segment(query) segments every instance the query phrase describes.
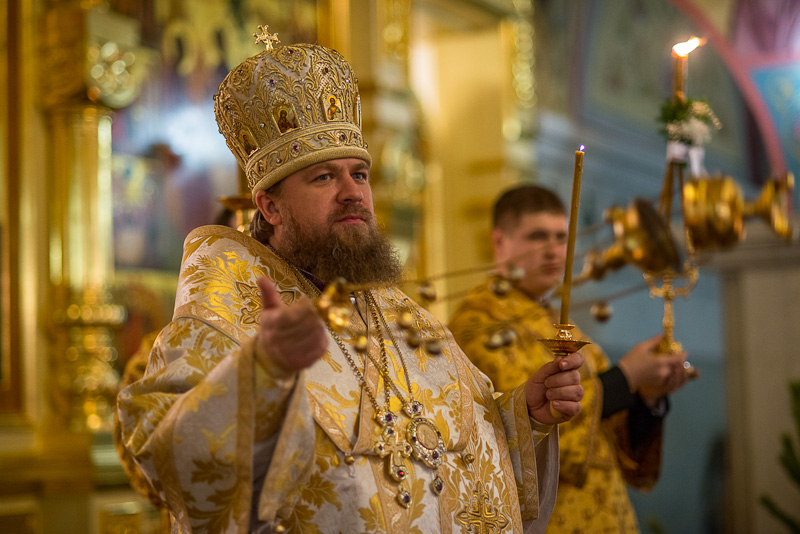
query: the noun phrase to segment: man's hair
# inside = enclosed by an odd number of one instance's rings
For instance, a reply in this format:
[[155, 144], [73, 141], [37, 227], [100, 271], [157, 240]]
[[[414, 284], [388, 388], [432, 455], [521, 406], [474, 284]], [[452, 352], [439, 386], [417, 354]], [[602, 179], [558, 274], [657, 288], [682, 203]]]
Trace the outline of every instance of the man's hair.
[[559, 197], [548, 189], [536, 185], [528, 184], [515, 187], [503, 193], [495, 203], [493, 211], [493, 227], [506, 231], [516, 227], [521, 217], [526, 214], [545, 213], [560, 215], [566, 215], [566, 207]]
[[[274, 233], [274, 229], [273, 225], [267, 222], [260, 210], [256, 208], [255, 212], [250, 223], [250, 233], [252, 237], [263, 244], [267, 244]], [[267, 195], [274, 197], [279, 197], [282, 190], [283, 181], [279, 181], [267, 190], [265, 191]]]

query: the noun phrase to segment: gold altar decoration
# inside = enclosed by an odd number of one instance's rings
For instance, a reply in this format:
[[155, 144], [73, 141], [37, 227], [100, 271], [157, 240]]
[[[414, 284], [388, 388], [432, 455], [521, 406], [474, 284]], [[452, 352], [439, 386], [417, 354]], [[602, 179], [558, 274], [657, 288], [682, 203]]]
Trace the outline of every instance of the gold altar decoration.
[[794, 177], [790, 172], [782, 177], [768, 180], [762, 188], [760, 196], [752, 202], [745, 199], [741, 188], [732, 177], [719, 175], [698, 179], [692, 178], [683, 187], [683, 205], [685, 222], [693, 244], [698, 250], [733, 245], [745, 237], [744, 220], [754, 217], [762, 219], [778, 237], [790, 241], [793, 237], [793, 229], [791, 223], [792, 201], [794, 188]]
[[679, 271], [681, 263], [679, 252], [666, 223], [647, 200], [637, 198], [626, 208], [614, 206], [605, 211], [604, 218], [612, 227], [614, 238], [613, 244], [604, 250], [590, 250], [585, 256], [583, 270], [573, 282], [573, 287], [589, 280], [601, 280], [608, 271], [616, 270], [628, 264], [633, 264], [643, 271], [659, 273], [669, 268]]
[[53, 165], [49, 172], [49, 216], [52, 222], [50, 244], [50, 278], [52, 283], [51, 350], [50, 364], [52, 387], [48, 389], [51, 396], [51, 407], [59, 425], [74, 431], [110, 431], [119, 377], [113, 367], [117, 352], [112, 343], [112, 329], [122, 324], [124, 313], [111, 299], [109, 288], [113, 275], [111, 212], [112, 208], [110, 162], [111, 119], [107, 110], [89, 103], [86, 107], [50, 108], [49, 115]]
[[55, 327], [53, 338], [59, 348], [65, 347], [63, 357], [55, 357], [51, 364], [54, 382], [51, 392], [55, 413], [60, 421], [65, 421], [68, 429], [75, 432], [92, 431], [110, 431], [114, 413], [119, 383], [119, 376], [113, 365], [117, 357], [117, 351], [113, 344], [113, 330], [121, 326], [125, 318], [125, 308], [113, 303], [107, 291], [90, 288], [72, 292], [61, 286], [57, 292], [57, 302], [70, 304], [56, 308], [52, 323]]
[[[668, 354], [682, 352], [681, 344], [674, 339], [675, 318], [673, 304], [676, 297], [688, 297], [698, 280], [697, 253], [702, 250], [729, 246], [744, 238], [744, 219], [759, 216], [782, 238], [792, 240], [791, 205], [793, 193], [793, 177], [789, 174], [780, 179], [771, 180], [766, 183], [759, 198], [753, 202], [745, 201], [740, 186], [729, 176], [708, 176], [702, 165], [703, 145], [710, 137], [711, 130], [720, 128], [719, 123], [706, 103], [692, 101], [685, 95], [689, 53], [706, 42], [695, 36], [685, 42], [673, 46], [673, 85], [671, 98], [662, 108], [662, 119], [666, 121], [667, 145], [667, 161], [659, 203], [659, 212], [665, 221], [670, 221], [672, 213], [672, 202], [676, 187], [679, 196], [686, 257], [681, 269], [670, 268], [660, 274], [645, 271], [644, 276], [650, 289], [651, 297], [664, 299], [663, 327], [665, 336], [655, 351]], [[685, 121], [692, 121], [703, 131], [688, 137], [680, 126]], [[687, 164], [690, 168], [689, 178], [684, 177]], [[681, 287], [675, 284], [680, 278], [685, 281]]]
[[153, 55], [140, 45], [138, 21], [98, 6], [88, 9], [72, 3], [64, 3], [50, 9], [45, 13], [41, 56], [44, 70], [49, 75], [41, 77], [43, 103], [49, 107], [58, 107], [70, 103], [81, 105], [92, 102], [113, 108], [122, 108], [133, 102], [138, 95]]
[[[698, 269], [696, 261], [696, 251], [684, 221], [685, 246], [686, 258], [680, 268], [668, 269], [660, 273], [644, 272], [644, 276], [650, 291], [651, 298], [660, 298], [664, 300], [664, 312], [662, 321], [663, 337], [655, 351], [661, 354], [673, 354], [683, 351], [681, 344], [674, 339], [675, 321], [673, 303], [678, 296], [688, 297], [698, 279]], [[686, 166], [689, 147], [684, 144], [683, 139], [672, 140], [669, 132], [670, 122], [666, 124], [667, 133], [667, 160], [658, 209], [659, 214], [668, 225], [672, 214], [672, 205], [676, 181], [681, 201], [681, 213], [685, 215], [682, 193], [685, 181], [684, 170]], [[705, 41], [693, 36], [688, 41], [674, 45], [672, 49], [673, 68], [672, 96], [664, 108], [679, 109], [687, 105], [686, 86], [689, 54]], [[667, 121], [675, 120], [676, 113], [667, 113], [662, 107], [662, 116]], [[685, 279], [684, 286], [677, 286], [675, 282], [679, 279]]]
[[221, 197], [217, 200], [232, 214], [232, 221], [231, 226], [248, 236], [251, 235], [250, 228], [250, 223], [256, 211], [252, 195], [249, 189], [246, 176], [241, 168], [237, 167], [238, 187], [237, 194]]

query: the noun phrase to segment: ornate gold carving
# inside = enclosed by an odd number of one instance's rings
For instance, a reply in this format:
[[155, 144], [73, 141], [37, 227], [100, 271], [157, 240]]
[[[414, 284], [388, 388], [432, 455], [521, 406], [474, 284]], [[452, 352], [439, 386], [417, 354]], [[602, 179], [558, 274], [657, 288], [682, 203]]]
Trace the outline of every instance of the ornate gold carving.
[[53, 386], [50, 390], [52, 408], [59, 421], [72, 431], [111, 431], [119, 377], [113, 366], [118, 354], [112, 343], [112, 330], [121, 325], [126, 315], [123, 307], [111, 303], [110, 295], [103, 291], [86, 290], [74, 292], [62, 287], [58, 300], [64, 303], [63, 307], [57, 308], [54, 319], [57, 327], [55, 350], [53, 354], [50, 376]]
[[[237, 16], [231, 2], [209, 2], [202, 0], [176, 0], [169, 3], [169, 7], [165, 9], [155, 9], [155, 16], [157, 23], [163, 26], [161, 49], [166, 64], [176, 64], [177, 73], [181, 76], [200, 75], [213, 72], [222, 65], [230, 69], [252, 52], [251, 40], [247, 32], [240, 29], [239, 15], [244, 20], [260, 20], [263, 4], [241, 4], [236, 7]], [[283, 17], [269, 17], [274, 23], [276, 18], [283, 22]]]
[[95, 42], [90, 45], [87, 52], [87, 58], [89, 65], [87, 83], [87, 95], [91, 101], [98, 101], [115, 108], [125, 107], [134, 101], [139, 94], [142, 81], [144, 77], [148, 54], [142, 50], [135, 51], [123, 48], [117, 43], [113, 41]]
[[44, 19], [44, 42], [41, 54], [48, 75], [41, 78], [43, 101], [46, 106], [59, 106], [68, 103], [87, 104], [91, 102], [99, 102], [110, 107], [119, 108], [128, 105], [138, 96], [140, 88], [150, 62], [151, 54], [139, 45], [138, 21], [112, 12], [97, 8], [85, 9], [75, 6], [67, 6], [48, 10]]

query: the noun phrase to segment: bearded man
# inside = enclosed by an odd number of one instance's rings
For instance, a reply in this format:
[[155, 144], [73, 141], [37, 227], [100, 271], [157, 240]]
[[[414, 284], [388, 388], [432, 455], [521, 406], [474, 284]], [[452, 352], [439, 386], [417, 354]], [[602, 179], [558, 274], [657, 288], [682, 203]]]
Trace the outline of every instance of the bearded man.
[[[542, 532], [553, 506], [558, 472], [557, 424], [572, 418], [580, 410], [579, 354], [545, 364], [522, 386], [503, 396], [495, 394], [488, 379], [470, 364], [446, 328], [394, 286], [402, 270], [395, 251], [376, 226], [369, 177], [371, 159], [361, 135], [360, 103], [353, 68], [336, 52], [317, 45], [277, 46], [246, 60], [227, 76], [214, 100], [219, 128], [247, 175], [259, 213], [252, 224], [252, 238], [223, 226], [200, 227], [187, 236], [173, 319], [155, 341], [145, 376], [119, 393], [118, 409], [122, 441], [171, 515], [173, 532], [393, 532]], [[343, 324], [322, 321], [314, 303], [339, 276], [352, 284]], [[438, 350], [427, 350], [403, 337], [411, 327], [425, 340], [438, 340]], [[291, 107], [299, 127], [282, 132], [276, 118]], [[342, 103], [342, 115], [329, 119], [324, 107], [331, 97]]]

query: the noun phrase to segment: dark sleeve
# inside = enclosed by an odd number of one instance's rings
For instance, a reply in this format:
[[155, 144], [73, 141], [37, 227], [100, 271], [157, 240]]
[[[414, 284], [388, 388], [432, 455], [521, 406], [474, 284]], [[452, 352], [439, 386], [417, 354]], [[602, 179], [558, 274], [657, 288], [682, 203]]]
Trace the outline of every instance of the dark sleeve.
[[631, 447], [635, 450], [642, 444], [649, 440], [651, 435], [661, 424], [668, 410], [669, 406], [667, 397], [662, 397], [653, 408], [648, 407], [646, 403], [636, 394], [636, 401], [629, 411], [628, 420]]
[[614, 366], [604, 372], [599, 374], [598, 377], [602, 384], [603, 395], [602, 414], [602, 419], [606, 419], [618, 412], [631, 408], [636, 403], [638, 396], [630, 392], [629, 384], [622, 370], [618, 366]]
[[605, 419], [622, 410], [629, 410], [628, 419], [631, 446], [634, 450], [641, 444], [645, 442], [653, 431], [662, 421], [668, 410], [669, 405], [666, 397], [660, 399], [654, 408], [648, 407], [638, 394], [631, 393], [626, 377], [618, 366], [613, 366], [608, 370], [598, 375], [603, 387], [603, 399], [602, 418]]

